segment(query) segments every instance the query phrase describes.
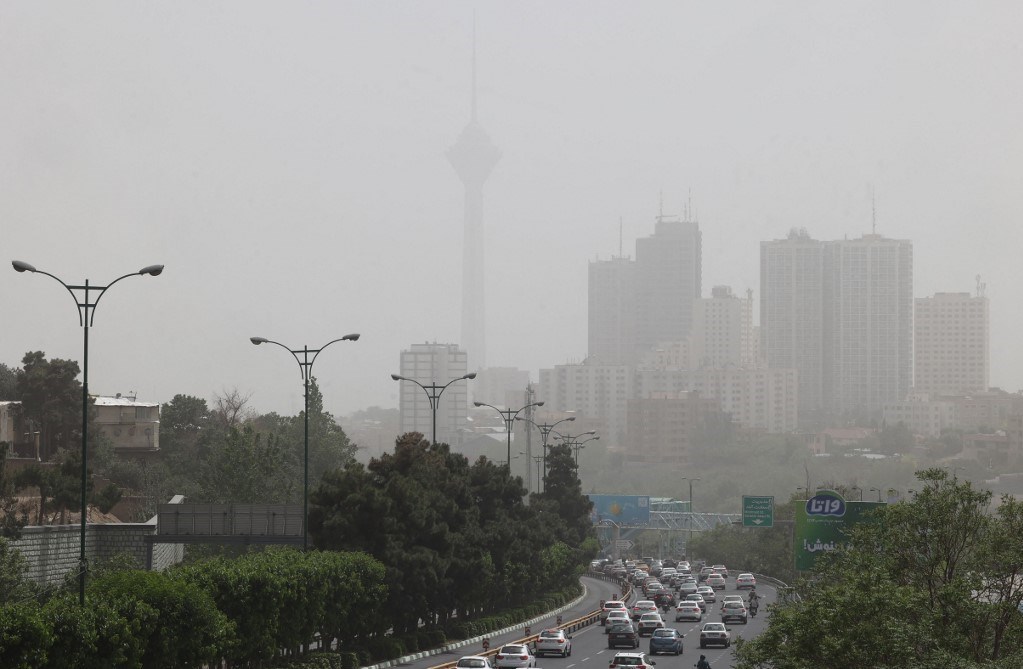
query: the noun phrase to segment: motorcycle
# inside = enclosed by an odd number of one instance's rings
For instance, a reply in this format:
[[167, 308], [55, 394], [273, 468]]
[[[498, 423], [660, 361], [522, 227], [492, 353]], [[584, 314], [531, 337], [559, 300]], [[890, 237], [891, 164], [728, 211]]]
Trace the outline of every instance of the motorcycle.
[[755, 600], [754, 602], [750, 603], [749, 608], [751, 618], [752, 617], [756, 617], [759, 606]]

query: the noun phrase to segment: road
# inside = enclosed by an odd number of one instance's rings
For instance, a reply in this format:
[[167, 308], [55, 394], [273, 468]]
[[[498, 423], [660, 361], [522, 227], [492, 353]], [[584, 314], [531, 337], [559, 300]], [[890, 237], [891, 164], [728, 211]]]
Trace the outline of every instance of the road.
[[[571, 657], [542, 657], [537, 659], [537, 666], [543, 669], [606, 669], [615, 653], [626, 649], [608, 650], [603, 627], [598, 624], [582, 628], [571, 633], [573, 648]], [[685, 637], [683, 654], [679, 656], [660, 655], [653, 659], [660, 669], [690, 669], [703, 653], [714, 669], [730, 669], [734, 666], [732, 654], [734, 647], [727, 649], [717, 647], [699, 650], [699, 633], [702, 623], [686, 622], [674, 622], [674, 613], [670, 611], [666, 619], [667, 626], [677, 628]], [[561, 614], [565, 623], [595, 610], [601, 599], [610, 599], [618, 590], [616, 585], [596, 578], [584, 577], [583, 582], [588, 592], [582, 602]], [[760, 614], [746, 625], [729, 624], [733, 640], [737, 637], [751, 638], [764, 630], [767, 605], [776, 601], [777, 594], [774, 588], [761, 583], [756, 589], [761, 596]], [[478, 644], [455, 649], [434, 656], [399, 665], [413, 669], [425, 669], [456, 660], [461, 656], [479, 653], [483, 650]], [[490, 640], [492, 650], [502, 644], [517, 641], [523, 638], [523, 629], [513, 633], [492, 636]], [[720, 601], [710, 606], [702, 622], [719, 622]], [[533, 625], [531, 630], [534, 634], [543, 628], [555, 626], [556, 620], [553, 616]], [[726, 589], [718, 592], [718, 596], [740, 592], [734, 589], [734, 575], [727, 580]], [[647, 653], [649, 646], [648, 638], [643, 636], [639, 650]]]

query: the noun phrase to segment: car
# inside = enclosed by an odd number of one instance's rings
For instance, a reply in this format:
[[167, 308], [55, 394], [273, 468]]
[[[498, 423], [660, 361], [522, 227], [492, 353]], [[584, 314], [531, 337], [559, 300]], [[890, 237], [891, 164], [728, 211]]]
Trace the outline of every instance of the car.
[[698, 592], [698, 586], [695, 580], [692, 580], [681, 583], [679, 587], [679, 592], [680, 596], [685, 596], [690, 594], [694, 594]]
[[637, 652], [633, 653], [625, 652], [623, 653], [617, 653], [609, 665], [609, 669], [645, 669], [656, 664], [653, 660], [649, 659], [646, 654]]
[[724, 608], [724, 604], [728, 602], [736, 601], [741, 603], [745, 603], [741, 595], [724, 595], [722, 602], [722, 609]]
[[611, 611], [619, 610], [622, 611], [628, 611], [627, 607], [624, 601], [616, 600], [605, 601], [599, 616], [602, 624], [604, 624]]
[[698, 622], [702, 621], [703, 611], [696, 602], [688, 601], [682, 601], [676, 606], [675, 613], [675, 621], [677, 622], [685, 620], [689, 620]]
[[704, 597], [705, 602], [710, 603], [716, 602], [716, 593], [713, 587], [708, 585], [703, 585], [698, 587], [697, 593]]
[[661, 628], [654, 631], [650, 638], [649, 651], [649, 655], [656, 655], [662, 653], [670, 653], [676, 656], [683, 653], [683, 636], [678, 630], [671, 628]]
[[493, 665], [489, 657], [485, 656], [464, 656], [456, 662], [455, 666], [460, 669], [493, 669]]
[[631, 613], [633, 620], [638, 620], [645, 613], [657, 613], [658, 608], [655, 602], [651, 600], [639, 600], [632, 606]]
[[718, 573], [714, 573], [707, 576], [704, 583], [715, 589], [724, 590], [726, 586], [726, 582], [725, 577]]
[[717, 573], [713, 567], [705, 566], [700, 569], [698, 576], [698, 580], [701, 582], [705, 580], [709, 575], [713, 573]]
[[652, 634], [654, 630], [659, 629], [664, 627], [664, 622], [659, 613], [644, 613], [638, 621], [637, 628], [638, 633], [641, 637], [646, 634]]
[[730, 601], [723, 603], [721, 610], [721, 622], [726, 623], [733, 620], [746, 624], [748, 621], [748, 613], [745, 604], [741, 602]]
[[535, 658], [528, 645], [522, 644], [508, 644], [501, 647], [495, 655], [494, 660], [494, 664], [498, 669], [511, 668], [513, 669], [535, 667], [536, 663]]
[[537, 657], [544, 656], [551, 654], [567, 657], [571, 655], [572, 648], [571, 639], [563, 630], [557, 629], [548, 629], [540, 632], [536, 640], [534, 653]]
[[644, 588], [645, 595], [649, 598], [653, 599], [654, 595], [658, 593], [666, 590], [664, 586], [661, 582], [655, 580], [646, 584]]
[[702, 649], [712, 645], [719, 645], [726, 648], [730, 647], [730, 630], [726, 627], [724, 623], [708, 622], [703, 625], [700, 634], [700, 648]]
[[726, 578], [730, 575], [725, 565], [721, 564], [712, 565], [712, 568]]
[[638, 634], [631, 623], [613, 624], [608, 632], [608, 648], [611, 649], [621, 646], [625, 646], [633, 648], [638, 648], [640, 643]]
[[739, 590], [747, 588], [751, 589], [755, 589], [756, 585], [756, 577], [751, 573], [740, 573], [736, 579], [736, 589]]
[[631, 623], [631, 617], [628, 611], [624, 609], [619, 610], [615, 609], [610, 612], [604, 623], [604, 630], [606, 635], [614, 624]]
[[686, 596], [684, 601], [689, 601], [697, 603], [701, 610], [701, 611], [706, 612], [707, 608], [707, 604], [702, 595], [695, 593]]

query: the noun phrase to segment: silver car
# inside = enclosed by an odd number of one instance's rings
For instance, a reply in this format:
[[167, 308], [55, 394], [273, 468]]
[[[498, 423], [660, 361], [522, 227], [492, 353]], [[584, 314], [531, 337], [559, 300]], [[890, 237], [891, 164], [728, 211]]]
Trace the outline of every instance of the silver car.
[[538, 657], [545, 655], [558, 655], [562, 657], [567, 657], [571, 655], [572, 646], [571, 639], [563, 630], [557, 629], [549, 629], [540, 632], [535, 643], [535, 655]]

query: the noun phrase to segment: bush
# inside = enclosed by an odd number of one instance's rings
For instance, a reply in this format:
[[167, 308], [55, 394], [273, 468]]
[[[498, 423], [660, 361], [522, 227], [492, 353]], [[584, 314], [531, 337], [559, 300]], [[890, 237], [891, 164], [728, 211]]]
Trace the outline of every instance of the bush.
[[52, 632], [44, 619], [41, 611], [35, 603], [11, 605], [0, 607], [0, 666], [12, 669], [34, 669], [48, 666], [47, 656], [49, 648], [53, 642]]

